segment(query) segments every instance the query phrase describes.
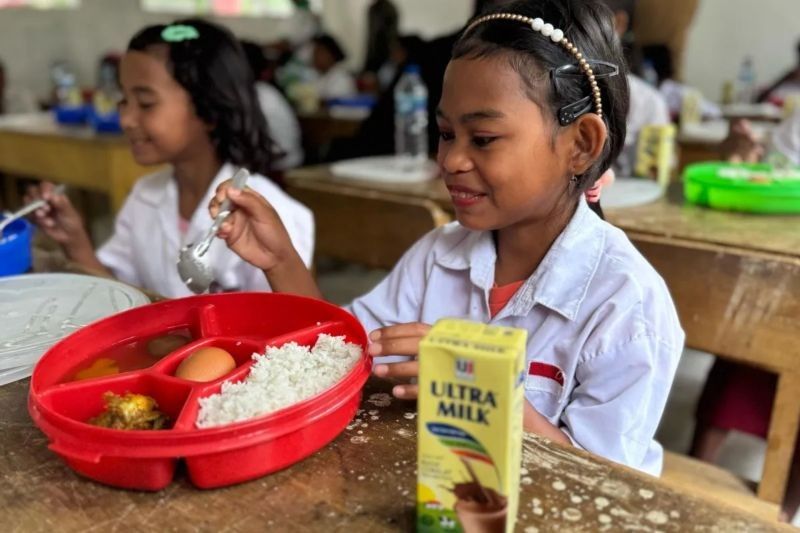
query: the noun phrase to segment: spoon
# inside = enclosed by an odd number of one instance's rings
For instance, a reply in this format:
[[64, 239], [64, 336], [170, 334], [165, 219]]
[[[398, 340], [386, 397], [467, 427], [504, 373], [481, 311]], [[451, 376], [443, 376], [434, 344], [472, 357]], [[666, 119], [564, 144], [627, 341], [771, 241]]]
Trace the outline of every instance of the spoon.
[[[15, 212], [9, 215], [0, 222], [0, 236], [2, 236], [3, 230], [13, 222], [47, 205], [47, 200], [39, 199], [32, 202]], [[57, 186], [53, 189], [52, 194], [57, 195], [63, 195], [67, 187], [62, 184]]]
[[[178, 272], [182, 280], [190, 290], [196, 294], [202, 294], [208, 291], [214, 278], [207, 254], [209, 248], [221, 225], [231, 212], [231, 201], [226, 198], [222, 203], [218, 214], [202, 240], [195, 244], [189, 244], [181, 249], [177, 264]], [[239, 190], [243, 189], [250, 174], [247, 170], [242, 168], [237, 171], [232, 180], [231, 188]]]

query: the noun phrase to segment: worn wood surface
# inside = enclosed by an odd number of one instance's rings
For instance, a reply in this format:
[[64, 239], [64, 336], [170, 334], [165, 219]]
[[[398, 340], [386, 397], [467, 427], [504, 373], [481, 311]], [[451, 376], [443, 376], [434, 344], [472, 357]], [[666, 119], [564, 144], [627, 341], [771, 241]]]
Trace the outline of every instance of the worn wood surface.
[[[26, 409], [28, 380], [0, 387], [0, 475], [0, 522], [8, 532], [165, 531], [411, 531], [414, 527], [416, 444], [416, 405], [390, 398], [387, 383], [372, 379], [365, 389], [362, 406], [356, 418], [335, 441], [316, 454], [290, 468], [258, 480], [223, 489], [204, 491], [193, 488], [181, 473], [169, 488], [155, 494], [114, 489], [78, 477], [47, 449], [47, 440], [31, 422]], [[678, 493], [660, 481], [531, 435], [524, 440], [518, 531], [528, 533], [540, 531], [777, 531], [781, 526], [720, 504]]]
[[134, 161], [124, 137], [117, 135], [96, 134], [89, 127], [65, 127], [56, 125], [49, 115], [31, 115], [22, 117], [12, 116], [0, 120], [0, 171], [11, 175], [55, 181], [78, 188], [109, 194], [113, 211], [118, 211], [136, 180], [155, 169], [140, 166]]

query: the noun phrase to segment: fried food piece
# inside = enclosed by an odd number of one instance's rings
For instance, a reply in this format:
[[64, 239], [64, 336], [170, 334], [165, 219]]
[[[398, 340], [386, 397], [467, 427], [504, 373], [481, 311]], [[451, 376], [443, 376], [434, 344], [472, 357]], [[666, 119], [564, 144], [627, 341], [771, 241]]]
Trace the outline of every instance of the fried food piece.
[[158, 404], [153, 398], [143, 395], [130, 393], [120, 396], [111, 392], [107, 392], [103, 395], [106, 408], [104, 412], [88, 421], [89, 424], [113, 429], [130, 430], [156, 430], [166, 428], [170, 418], [158, 410]]

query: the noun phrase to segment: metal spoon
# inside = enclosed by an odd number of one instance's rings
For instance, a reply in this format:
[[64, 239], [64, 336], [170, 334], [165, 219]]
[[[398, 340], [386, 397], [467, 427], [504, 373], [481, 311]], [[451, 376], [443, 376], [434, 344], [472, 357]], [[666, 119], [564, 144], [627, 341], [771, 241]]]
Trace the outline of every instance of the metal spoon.
[[[47, 200], [41, 199], [32, 202], [15, 212], [9, 215], [0, 222], [0, 237], [1, 237], [4, 229], [15, 221], [47, 205]], [[62, 184], [57, 186], [53, 189], [52, 194], [57, 195], [63, 195], [66, 190], [66, 186]]]
[[[181, 249], [177, 264], [178, 272], [182, 280], [194, 294], [202, 294], [208, 291], [214, 278], [207, 254], [209, 248], [220, 227], [231, 211], [231, 201], [226, 198], [220, 206], [220, 210], [208, 231], [201, 241], [195, 244], [189, 244]], [[233, 178], [231, 188], [239, 190], [243, 189], [250, 175], [248, 171], [242, 168], [237, 171]]]

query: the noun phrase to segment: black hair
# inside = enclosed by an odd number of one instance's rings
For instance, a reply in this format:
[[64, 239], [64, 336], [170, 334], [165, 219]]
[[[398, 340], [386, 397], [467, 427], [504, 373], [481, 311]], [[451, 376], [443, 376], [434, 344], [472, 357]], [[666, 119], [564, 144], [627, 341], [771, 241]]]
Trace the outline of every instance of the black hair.
[[190, 94], [196, 115], [205, 123], [212, 126], [210, 137], [220, 160], [268, 176], [274, 162], [283, 155], [269, 134], [266, 118], [261, 110], [255, 90], [253, 74], [242, 47], [230, 31], [223, 27], [200, 19], [187, 19], [174, 22], [171, 26], [188, 26], [196, 30], [196, 37], [165, 40], [162, 34], [168, 26], [162, 25], [149, 26], [139, 31], [128, 43], [128, 51], [151, 52], [165, 46], [167, 50], [167, 67], [176, 81]]
[[475, 0], [474, 2], [473, 17], [475, 17], [486, 11], [492, 7], [499, 5], [503, 3], [510, 3], [511, 0]]
[[[491, 8], [483, 14], [508, 12], [534, 18], [542, 18], [545, 22], [563, 30], [565, 35], [588, 60], [609, 62], [619, 67], [619, 75], [596, 78], [602, 97], [603, 120], [607, 126], [608, 136], [600, 158], [575, 182], [574, 192], [585, 192], [611, 166], [624, 146], [629, 97], [625, 63], [610, 11], [600, 0], [514, 0]], [[528, 96], [550, 114], [555, 129], [559, 127], [558, 110], [592, 94], [588, 80], [585, 76], [552, 78], [553, 71], [559, 67], [576, 63], [575, 57], [560, 45], [554, 43], [522, 22], [499, 19], [481, 23], [461, 36], [454, 47], [452, 57], [474, 59], [506, 56], [510, 65], [520, 76]]]
[[313, 42], [327, 50], [333, 57], [336, 63], [340, 62], [346, 59], [346, 55], [336, 39], [332, 36], [328, 34], [322, 34], [314, 37]]
[[240, 43], [244, 52], [254, 78], [257, 82], [260, 80], [268, 65], [268, 62], [261, 47], [257, 44], [251, 41], [241, 40]]

